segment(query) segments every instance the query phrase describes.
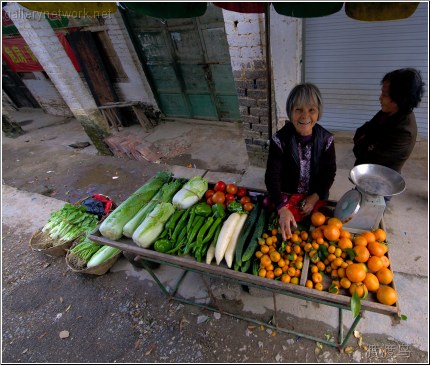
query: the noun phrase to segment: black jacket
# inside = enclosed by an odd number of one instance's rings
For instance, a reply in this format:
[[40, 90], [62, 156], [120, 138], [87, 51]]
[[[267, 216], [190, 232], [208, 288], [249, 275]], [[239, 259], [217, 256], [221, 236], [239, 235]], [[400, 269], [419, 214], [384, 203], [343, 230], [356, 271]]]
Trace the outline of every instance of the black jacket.
[[[265, 179], [266, 188], [272, 200], [277, 206], [282, 202], [281, 193], [286, 193], [293, 194], [297, 192], [300, 174], [300, 170], [298, 150], [295, 128], [291, 122], [287, 122], [287, 124], [276, 133], [272, 138], [270, 142]], [[308, 195], [316, 192], [322, 200], [328, 199], [329, 194], [329, 190], [333, 184], [336, 172], [336, 160], [333, 135], [317, 123], [313, 128], [312, 139], [312, 151], [311, 172]], [[274, 140], [279, 140], [280, 147], [277, 143]]]
[[382, 165], [390, 168], [400, 173], [404, 164], [409, 157], [415, 145], [417, 134], [417, 126], [414, 113], [403, 113], [399, 112], [391, 116], [386, 116], [388, 115], [380, 110], [371, 120], [356, 130], [354, 137], [354, 146], [353, 151], [356, 158], [355, 165], [369, 163]]

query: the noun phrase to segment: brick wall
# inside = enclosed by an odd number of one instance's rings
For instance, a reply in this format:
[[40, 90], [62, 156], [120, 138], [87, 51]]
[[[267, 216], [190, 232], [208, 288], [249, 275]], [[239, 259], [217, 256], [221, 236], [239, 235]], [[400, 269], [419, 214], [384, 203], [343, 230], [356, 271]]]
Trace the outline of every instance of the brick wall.
[[259, 167], [265, 167], [268, 153], [268, 123], [267, 82], [265, 52], [264, 15], [256, 14], [244, 14], [223, 10], [226, 31], [229, 47], [234, 78], [238, 95], [240, 112], [246, 147], [250, 164]]

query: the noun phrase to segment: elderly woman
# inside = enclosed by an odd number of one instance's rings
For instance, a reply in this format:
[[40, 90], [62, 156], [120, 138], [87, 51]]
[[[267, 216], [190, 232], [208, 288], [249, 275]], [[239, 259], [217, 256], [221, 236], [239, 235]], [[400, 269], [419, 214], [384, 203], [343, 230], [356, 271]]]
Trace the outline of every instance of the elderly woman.
[[372, 119], [356, 130], [354, 137], [354, 146], [353, 151], [356, 158], [355, 165], [369, 163], [382, 165], [390, 168], [400, 173], [404, 164], [409, 157], [415, 145], [417, 134], [417, 126], [413, 109], [420, 103], [424, 90], [424, 84], [418, 71], [411, 68], [405, 68], [392, 71], [386, 74], [381, 81], [381, 93], [379, 99], [381, 109]]
[[279, 216], [279, 223], [284, 241], [291, 236], [291, 229], [297, 226], [295, 217], [287, 203], [288, 198], [287, 194], [304, 194], [301, 204], [300, 212], [303, 217], [310, 214], [318, 201], [328, 199], [330, 189], [334, 181], [336, 170], [336, 161], [333, 135], [317, 123], [322, 114], [323, 107], [321, 94], [318, 88], [309, 82], [295, 86], [288, 96], [286, 109], [289, 120], [286, 125], [273, 135], [270, 142], [265, 181], [270, 198], [275, 203]]

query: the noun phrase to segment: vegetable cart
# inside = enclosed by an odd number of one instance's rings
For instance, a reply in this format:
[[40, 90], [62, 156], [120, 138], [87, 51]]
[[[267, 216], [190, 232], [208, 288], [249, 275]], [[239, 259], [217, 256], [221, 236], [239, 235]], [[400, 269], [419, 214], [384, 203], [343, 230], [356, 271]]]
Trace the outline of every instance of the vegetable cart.
[[[117, 240], [112, 240], [102, 236], [97, 228], [88, 238], [101, 244], [115, 247], [144, 259], [142, 264], [161, 289], [169, 298], [209, 310], [219, 312], [240, 319], [287, 333], [313, 340], [331, 346], [335, 346], [341, 349], [345, 346], [362, 317], [362, 311], [369, 311], [392, 316], [400, 316], [400, 311], [397, 303], [392, 306], [382, 304], [374, 300], [361, 300], [361, 311], [354, 319], [349, 329], [344, 334], [344, 323], [343, 319], [344, 311], [351, 311], [351, 297], [347, 295], [335, 294], [308, 288], [304, 284], [305, 278], [309, 261], [305, 261], [300, 286], [275, 280], [271, 280], [251, 274], [233, 270], [223, 263], [219, 265], [215, 263], [209, 264], [196, 261], [192, 256], [176, 256], [156, 251], [152, 249], [140, 247], [129, 238], [123, 237]], [[258, 320], [252, 317], [233, 313], [223, 310], [212, 299], [213, 305], [206, 305], [180, 297], [177, 291], [188, 272], [193, 272], [206, 276], [219, 278], [237, 284], [265, 290], [272, 293], [274, 314], [273, 320], [269, 324]], [[323, 338], [318, 338], [312, 335], [291, 330], [278, 324], [276, 294], [283, 295], [338, 308], [338, 336], [337, 341], [333, 342]], [[183, 270], [174, 287], [169, 290], [158, 277], [156, 270], [152, 268], [151, 262], [171, 266]], [[383, 220], [380, 225], [383, 229]], [[209, 290], [209, 295], [213, 298]], [[256, 192], [260, 194], [265, 192]]]

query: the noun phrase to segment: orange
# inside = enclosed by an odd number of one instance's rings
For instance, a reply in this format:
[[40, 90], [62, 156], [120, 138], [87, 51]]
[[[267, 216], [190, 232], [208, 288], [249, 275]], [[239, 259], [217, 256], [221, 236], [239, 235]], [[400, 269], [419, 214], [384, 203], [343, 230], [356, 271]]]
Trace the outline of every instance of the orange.
[[349, 289], [350, 294], [353, 295], [355, 291], [361, 299], [367, 297], [368, 291], [367, 287], [361, 282], [357, 282], [359, 283], [352, 283]]
[[381, 284], [390, 284], [393, 280], [393, 274], [391, 270], [385, 267], [384, 267], [377, 272], [376, 271], [376, 276]]
[[322, 281], [322, 275], [318, 272], [313, 274], [312, 275], [312, 281], [315, 283], [321, 283]]
[[325, 267], [325, 264], [324, 263], [320, 261], [320, 263], [319, 261], [316, 265], [319, 270], [324, 271]]
[[318, 290], [323, 291], [324, 289], [323, 285], [320, 281], [319, 283], [316, 283], [314, 287], [317, 291]]
[[308, 238], [308, 233], [306, 231], [302, 231], [300, 234], [301, 239], [304, 241], [306, 241]]
[[312, 265], [311, 268], [311, 273], [315, 273], [318, 272], [318, 268], [319, 269], [317, 265]]
[[375, 241], [375, 235], [370, 231], [366, 231], [362, 233], [361, 232], [361, 236], [364, 236], [367, 240], [368, 244]]
[[385, 248], [382, 246], [385, 246], [377, 241], [373, 241], [375, 242], [369, 242], [368, 246], [367, 247], [370, 253], [375, 256], [382, 257], [385, 253]]
[[273, 271], [271, 270], [270, 270], [266, 272], [266, 278], [270, 279], [274, 279], [275, 276]]
[[316, 240], [316, 239], [320, 237], [323, 238], [323, 233], [320, 227], [313, 229], [311, 233], [311, 237]]
[[340, 238], [349, 238], [350, 240], [351, 236], [351, 233], [348, 231], [344, 229], [340, 229]]
[[346, 269], [346, 275], [348, 279], [352, 282], [361, 282], [365, 279], [366, 275], [366, 272], [364, 267], [360, 264], [359, 264], [354, 263], [349, 265]]
[[352, 283], [351, 282], [347, 277], [343, 277], [340, 281], [340, 284], [343, 288], [348, 289], [350, 288], [348, 287], [350, 287]]
[[386, 240], [386, 232], [382, 229], [379, 228], [374, 231], [373, 232], [376, 241], [382, 242]]
[[261, 268], [258, 275], [261, 277], [266, 277], [266, 273], [267, 273], [266, 269], [262, 268], [262, 270]]
[[278, 265], [278, 267], [283, 268], [286, 264], [285, 260], [281, 258], [280, 259], [277, 263]]
[[355, 237], [354, 241], [354, 245], [357, 246], [367, 246], [368, 243], [366, 238], [365, 237], [360, 235], [360, 236]]
[[291, 278], [291, 282], [290, 280], [291, 284], [293, 284], [298, 285], [299, 283], [299, 279], [298, 277], [295, 277]]
[[338, 242], [338, 247], [342, 250], [346, 250], [348, 248], [352, 248], [353, 246], [353, 242], [349, 239], [351, 238], [341, 237]]
[[290, 275], [292, 277], [296, 276], [295, 275], [296, 269], [293, 267], [289, 267], [287, 272], [289, 276]]
[[270, 258], [272, 262], [278, 262], [281, 258], [281, 257], [280, 253], [276, 251], [272, 251], [271, 253], [270, 251]]
[[328, 225], [334, 225], [338, 228], [341, 229], [343, 225], [341, 221], [337, 218], [334, 217], [330, 218], [329, 218], [327, 222]]
[[390, 262], [388, 258], [389, 257], [384, 256], [380, 257], [380, 258], [383, 264], [383, 267], [387, 267], [387, 269], [390, 265]]
[[353, 250], [355, 254], [355, 261], [362, 263], [367, 262], [370, 256], [370, 254], [368, 250], [365, 246], [355, 246], [353, 249]]
[[377, 278], [374, 274], [370, 273], [367, 273], [365, 278], [363, 282], [369, 291], [370, 291], [374, 292], [378, 290], [380, 286], [379, 282]]
[[311, 216], [311, 223], [316, 227], [320, 226], [324, 224], [326, 219], [325, 215], [320, 212], [314, 212]]
[[388, 305], [394, 305], [398, 298], [398, 294], [397, 293], [394, 289], [389, 286], [381, 286], [378, 290], [376, 294], [377, 294], [377, 298], [380, 303]]
[[336, 241], [338, 240], [340, 235], [340, 231], [338, 227], [334, 225], [330, 225], [330, 223], [323, 231], [325, 238], [330, 241]]
[[291, 277], [287, 274], [284, 273], [281, 277], [281, 281], [285, 283], [290, 283], [291, 279]]
[[338, 275], [339, 278], [343, 278], [347, 275], [346, 274], [345, 268], [340, 267], [340, 268], [337, 269]]
[[274, 270], [274, 274], [276, 278], [277, 277], [281, 276], [283, 272], [282, 273], [282, 268], [278, 267]]
[[260, 259], [261, 264], [265, 266], [265, 267], [271, 265], [272, 262], [270, 258], [266, 253], [265, 255], [263, 255]]
[[305, 286], [309, 288], [313, 288], [313, 282], [311, 280], [307, 280]]
[[380, 257], [376, 256], [371, 256], [367, 262], [367, 264], [368, 268], [371, 273], [374, 273], [378, 271], [382, 268], [384, 267], [383, 263]]

